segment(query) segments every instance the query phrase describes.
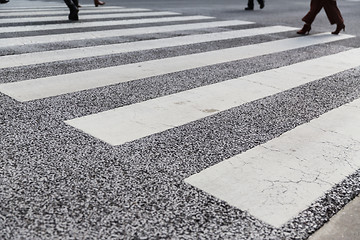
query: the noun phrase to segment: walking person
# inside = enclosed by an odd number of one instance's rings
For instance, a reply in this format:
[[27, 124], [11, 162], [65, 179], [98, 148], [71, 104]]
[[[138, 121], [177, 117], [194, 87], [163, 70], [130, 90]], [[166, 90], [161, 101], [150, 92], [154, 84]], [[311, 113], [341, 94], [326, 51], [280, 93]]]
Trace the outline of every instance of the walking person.
[[311, 0], [310, 5], [310, 10], [302, 19], [305, 23], [302, 29], [296, 32], [299, 34], [304, 35], [309, 33], [311, 29], [311, 25], [315, 19], [316, 15], [320, 12], [323, 7], [328, 18], [331, 25], [336, 24], [337, 24], [336, 30], [331, 33], [338, 35], [341, 30], [345, 31], [345, 27], [343, 18], [340, 11], [337, 6], [336, 0]]
[[[244, 9], [247, 10], [253, 10], [254, 8], [254, 0], [248, 0], [248, 3], [246, 8]], [[260, 9], [263, 9], [265, 5], [264, 4], [264, 0], [257, 0], [260, 6]]]

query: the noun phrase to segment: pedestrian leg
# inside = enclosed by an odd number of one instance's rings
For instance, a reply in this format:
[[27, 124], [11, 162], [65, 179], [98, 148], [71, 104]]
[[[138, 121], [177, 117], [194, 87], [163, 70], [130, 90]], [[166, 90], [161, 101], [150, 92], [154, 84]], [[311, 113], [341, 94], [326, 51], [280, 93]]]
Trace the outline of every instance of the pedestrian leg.
[[248, 0], [248, 3], [246, 8], [244, 9], [247, 10], [253, 10], [254, 6], [254, 0]]
[[324, 0], [311, 0], [310, 6], [310, 10], [309, 11], [302, 19], [306, 24], [311, 25], [315, 19], [315, 18], [319, 12], [320, 12], [323, 7], [323, 4]]
[[78, 0], [73, 0], [73, 2], [77, 8], [80, 8], [81, 7]]
[[64, 0], [64, 1], [68, 7], [70, 11], [69, 17], [68, 15], [69, 20], [73, 20], [75, 21], [79, 20], [78, 15], [79, 10], [78, 9], [74, 2], [71, 0]]
[[265, 5], [265, 0], [257, 0], [260, 6], [260, 9], [263, 9]]
[[345, 30], [345, 26], [343, 18], [339, 9], [337, 6], [337, 5], [336, 1], [326, 1], [324, 4], [324, 8], [327, 16], [329, 20], [330, 24], [337, 24], [337, 28], [336, 29], [332, 34], [340, 34], [338, 33], [342, 30]]

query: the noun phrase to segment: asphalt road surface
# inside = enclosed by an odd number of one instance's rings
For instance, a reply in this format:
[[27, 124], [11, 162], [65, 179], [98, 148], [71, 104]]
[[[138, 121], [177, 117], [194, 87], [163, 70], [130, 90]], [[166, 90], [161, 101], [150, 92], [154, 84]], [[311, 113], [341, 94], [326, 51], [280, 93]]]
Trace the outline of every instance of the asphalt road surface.
[[300, 36], [295, 33], [302, 25], [300, 19], [309, 9], [309, 1], [290, 2], [282, 0], [267, 2], [263, 10], [245, 11], [246, 2], [205, 0], [106, 1], [106, 5], [95, 8], [90, 1], [81, 1], [79, 21], [69, 22], [68, 10], [62, 1], [11, 0], [0, 8], [0, 239], [307, 239], [360, 193], [360, 47], [358, 21], [359, 1], [342, 1], [338, 3], [345, 19], [346, 31], [336, 35], [329, 34], [336, 28], [329, 24], [323, 12], [317, 18], [310, 35]]

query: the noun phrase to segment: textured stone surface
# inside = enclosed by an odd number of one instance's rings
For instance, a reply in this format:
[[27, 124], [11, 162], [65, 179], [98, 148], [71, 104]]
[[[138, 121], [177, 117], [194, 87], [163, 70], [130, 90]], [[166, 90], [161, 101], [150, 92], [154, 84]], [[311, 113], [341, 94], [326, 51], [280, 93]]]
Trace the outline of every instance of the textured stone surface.
[[308, 240], [349, 240], [360, 239], [360, 221], [359, 217], [360, 213], [360, 197], [357, 197], [349, 203], [326, 223], [323, 227], [312, 235]]
[[[0, 93], [0, 239], [7, 239], [241, 239], [305, 239], [319, 228], [344, 206], [360, 193], [360, 171], [356, 172], [337, 184], [289, 222], [278, 229], [266, 224], [245, 211], [233, 207], [185, 183], [184, 179], [224, 160], [267, 142], [338, 107], [360, 98], [360, 68], [355, 68], [264, 98], [242, 105], [203, 119], [122, 145], [114, 147], [104, 143], [65, 124], [65, 120], [100, 112], [199, 87], [348, 50], [359, 46], [359, 38], [319, 45], [232, 62], [142, 79], [131, 82], [22, 103]], [[0, 82], [10, 82], [101, 68], [199, 52], [297, 37], [293, 32], [283, 33], [180, 47], [121, 54], [5, 69], [0, 70]], [[68, 42], [52, 44], [19, 46], [12, 48], [0, 48], [0, 56], [30, 52], [136, 41], [247, 28], [247, 25], [229, 28], [199, 30]], [[245, 13], [229, 5], [219, 10], [213, 7], [219, 1], [211, 0], [199, 9], [189, 5], [182, 8], [172, 8], [194, 14], [219, 13], [226, 18], [246, 18], [256, 20], [268, 12]], [[41, 7], [44, 2], [11, 0], [0, 9], [16, 6]], [[301, 1], [289, 13], [292, 19], [299, 19], [299, 5], [305, 13], [309, 1]], [[278, 19], [275, 23], [286, 25], [287, 21], [271, 10], [288, 4], [277, 5], [266, 5], [269, 14]], [[121, 4], [135, 5], [154, 6], [154, 1], [122, 1]], [[176, 1], [156, 3], [156, 8], [171, 8]], [[50, 0], [52, 6], [64, 6], [62, 2]], [[328, 31], [328, 22], [316, 31]], [[251, 27], [272, 25], [274, 20]], [[66, 29], [49, 33], [66, 33]], [[108, 0], [107, 5], [120, 2]], [[1, 38], [15, 36], [3, 34]], [[290, 26], [298, 25], [292, 20]], [[80, 31], [74, 28], [69, 32]]]

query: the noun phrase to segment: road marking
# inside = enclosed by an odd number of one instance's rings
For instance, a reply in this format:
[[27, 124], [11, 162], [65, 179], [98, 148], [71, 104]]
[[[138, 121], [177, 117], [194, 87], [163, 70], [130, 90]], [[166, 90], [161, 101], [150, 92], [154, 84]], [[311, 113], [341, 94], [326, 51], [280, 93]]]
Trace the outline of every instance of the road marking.
[[279, 137], [215, 165], [185, 179], [186, 182], [240, 209], [245, 210], [259, 219], [276, 227], [280, 227], [304, 210], [312, 203], [335, 185], [360, 168], [360, 99], [348, 104], [346, 104], [290, 131], [283, 134]]
[[[347, 175], [355, 171], [360, 166], [359, 157], [359, 133], [353, 130], [359, 129], [359, 121], [360, 105], [359, 100], [323, 115], [318, 119], [297, 128], [290, 132], [283, 135], [280, 140], [274, 140], [247, 152], [225, 161], [227, 166], [213, 169], [200, 176], [195, 175], [185, 180], [189, 183], [193, 182], [203, 184], [211, 189], [212, 185], [205, 181], [213, 181], [218, 184], [220, 178], [220, 187], [233, 189], [238, 192], [234, 194], [230, 191], [220, 192], [220, 199], [234, 201], [234, 206], [239, 203], [238, 199], [254, 191], [251, 199], [240, 200], [241, 204], [251, 204], [255, 201], [264, 200], [252, 209], [242, 208], [249, 211], [259, 218], [275, 226], [279, 227], [309, 205], [310, 201], [306, 194], [315, 199], [320, 196]], [[303, 71], [294, 74], [294, 69], [284, 70], [282, 68], [252, 75], [234, 80], [241, 80], [245, 83], [238, 84], [234, 82], [218, 86], [212, 85], [184, 92], [170, 99], [169, 103], [175, 106], [190, 105], [190, 109], [196, 108], [201, 111], [213, 114], [218, 113], [222, 107], [226, 110], [229, 106], [228, 102], [221, 102], [228, 97], [239, 104], [251, 100], [255, 92], [259, 99], [262, 95], [267, 96], [310, 81], [311, 80], [302, 78], [296, 79], [296, 75], [300, 75]], [[347, 61], [342, 62], [341, 57], [347, 57], [337, 55], [338, 58], [316, 65], [312, 63], [302, 66], [308, 69], [316, 68], [316, 72], [306, 72], [310, 75], [319, 74], [311, 77], [318, 77], [322, 74], [329, 74], [329, 68], [336, 72], [349, 66]], [[180, 114], [172, 111], [161, 112], [159, 116], [155, 116], [158, 107], [168, 107], [159, 100], [159, 105], [155, 106], [147, 103], [124, 112], [126, 114], [139, 112], [147, 120], [154, 118], [154, 121], [158, 121], [157, 117], [163, 118], [163, 114]], [[280, 195], [285, 191], [290, 197], [290, 206], [286, 209], [282, 209], [288, 202], [283, 201], [289, 196]], [[288, 79], [293, 77], [291, 74], [295, 75], [296, 85]], [[178, 110], [187, 112], [186, 106], [177, 108]], [[285, 75], [289, 78], [278, 79], [278, 75]], [[259, 170], [263, 170], [260, 180], [257, 174]], [[283, 154], [277, 152], [281, 147], [286, 152]], [[247, 175], [241, 179], [237, 178], [240, 173], [241, 178], [244, 171]], [[272, 190], [273, 188], [279, 195], [273, 197]], [[348, 162], [340, 162], [336, 160], [347, 158]], [[279, 169], [284, 169], [284, 175], [279, 175]], [[158, 128], [154, 130], [146, 135], [158, 132]], [[339, 69], [336, 60], [341, 59]], [[313, 165], [318, 168], [307, 171]], [[354, 62], [359, 62], [359, 58], [353, 58]], [[289, 161], [278, 160], [284, 159], [285, 154]], [[240, 168], [232, 169], [237, 163]], [[355, 51], [354, 55], [358, 56], [360, 51]], [[254, 93], [249, 93], [249, 89], [254, 89]], [[243, 94], [240, 99], [234, 96]], [[311, 157], [315, 157], [316, 163], [312, 161]], [[291, 199], [299, 201], [292, 204]], [[225, 97], [219, 91], [227, 93]], [[269, 201], [271, 209], [267, 209]], [[71, 124], [74, 119], [66, 122]], [[155, 109], [155, 114], [149, 111]], [[301, 190], [297, 189], [299, 182]], [[309, 138], [304, 140], [303, 135]], [[313, 136], [318, 137], [316, 142]], [[217, 174], [214, 179], [213, 172]], [[215, 102], [209, 102], [210, 98]], [[251, 165], [243, 168], [243, 165]], [[121, 108], [133, 107], [134, 105]], [[232, 170], [229, 175], [228, 169]], [[185, 123], [191, 121], [186, 119]], [[150, 106], [150, 109], [143, 108]], [[123, 115], [119, 114], [122, 120]], [[242, 189], [245, 192], [239, 193]], [[169, 100], [164, 97], [164, 101]], [[130, 121], [135, 121], [129, 117]], [[311, 193], [315, 192], [315, 196]]]
[[44, 63], [58, 61], [70, 60], [74, 59], [107, 55], [146, 50], [178, 46], [215, 41], [231, 39], [252, 36], [264, 34], [268, 34], [294, 30], [297, 28], [278, 26], [272, 26], [270, 27], [255, 28], [231, 31], [202, 34], [192, 35], [161, 39], [147, 40], [142, 41], [99, 46], [57, 50], [52, 51], [29, 53], [25, 54], [0, 56], [0, 68], [12, 67]]
[[[37, 11], [17, 12], [1, 12], [1, 17], [10, 17], [14, 16], [19, 17], [23, 16], [23, 17], [27, 16], [44, 15], [65, 14], [69, 14], [69, 10], [67, 9], [57, 9], [59, 10], [55, 10], [51, 11], [52, 10], [44, 11]], [[151, 11], [150, 9], [138, 8], [124, 8], [116, 9], [112, 8], [104, 9], [103, 8], [99, 9], [83, 9], [81, 8], [79, 13], [81, 14], [98, 13], [111, 13], [132, 12], [144, 12]]]
[[[13, 7], [5, 9], [0, 9], [0, 13], [6, 12], [4, 13], [11, 12], [29, 12], [29, 11], [33, 12], [40, 11], [53, 10], [54, 8], [61, 9], [67, 9], [68, 11], [68, 7], [64, 4], [60, 4], [62, 5], [52, 6], [43, 6], [40, 8], [22, 7]], [[105, 9], [110, 9], [108, 8], [115, 9], [122, 9], [125, 7], [117, 6], [103, 6], [100, 8]], [[82, 8], [80, 9], [92, 8], [95, 6], [92, 4], [81, 4]]]
[[12, 27], [0, 27], [0, 33], [20, 32], [52, 30], [69, 29], [96, 27], [105, 26], [130, 25], [138, 24], [155, 23], [170, 22], [181, 21], [203, 20], [212, 19], [214, 17], [200, 16], [174, 16], [172, 17], [149, 18], [141, 19], [119, 20], [115, 21], [87, 22], [80, 22], [76, 24], [72, 23], [53, 24], [41, 25], [16, 26]]
[[119, 145], [143, 137], [173, 128], [241, 105], [248, 102], [281, 92], [285, 90], [359, 66], [360, 62], [360, 49], [352, 50], [279, 68], [257, 73], [247, 76], [222, 82], [162, 97], [131, 105], [118, 108], [103, 112], [66, 121], [66, 123], [111, 145]]
[[237, 20], [231, 20], [229, 21], [219, 21], [200, 23], [181, 24], [161, 26], [147, 27], [134, 28], [128, 29], [121, 29], [98, 31], [85, 32], [71, 33], [48, 35], [34, 36], [14, 38], [8, 38], [0, 39], [0, 46], [5, 47], [26, 45], [29, 44], [37, 44], [52, 43], [70, 41], [112, 37], [127, 36], [146, 34], [158, 33], [173, 32], [187, 30], [191, 30], [211, 28], [222, 27], [227, 27], [240, 25], [253, 24], [252, 22], [241, 21]]
[[[84, 15], [80, 15], [81, 20], [97, 20], [101, 19], [120, 18], [144, 17], [160, 16], [164, 16], [181, 15], [180, 13], [158, 11], [160, 12], [147, 12], [125, 13], [104, 14]], [[62, 21], [67, 20], [68, 16], [68, 14], [63, 15], [65, 16], [52, 16], [44, 17], [38, 18], [40, 17], [18, 18], [6, 18], [0, 19], [0, 20], [2, 24], [9, 23], [28, 23], [41, 22], [58, 21]], [[80, 22], [74, 22], [73, 24], [75, 25], [82, 21], [78, 21]]]
[[192, 69], [217, 64], [244, 59], [252, 57], [314, 45], [324, 43], [336, 41], [353, 37], [354, 36], [342, 34], [334, 36], [334, 35], [325, 33], [304, 37], [300, 37], [280, 40], [253, 45], [218, 50], [207, 52], [154, 60], [93, 70], [49, 77], [0, 84], [0, 91], [5, 94], [17, 100], [22, 102], [44, 98], [84, 90], [91, 89], [144, 78]]
[[154, 60], [143, 62], [117, 66], [74, 73], [9, 83], [0, 84], [0, 91], [5, 94], [21, 102], [39, 99], [84, 90], [91, 89], [144, 78], [166, 74], [181, 71], [248, 58], [283, 51], [324, 43], [350, 38], [354, 36], [342, 34], [334, 36], [335, 35], [324, 33], [305, 37], [300, 37], [280, 40], [253, 45], [224, 49], [201, 53]]

